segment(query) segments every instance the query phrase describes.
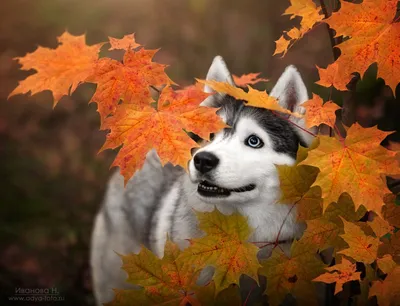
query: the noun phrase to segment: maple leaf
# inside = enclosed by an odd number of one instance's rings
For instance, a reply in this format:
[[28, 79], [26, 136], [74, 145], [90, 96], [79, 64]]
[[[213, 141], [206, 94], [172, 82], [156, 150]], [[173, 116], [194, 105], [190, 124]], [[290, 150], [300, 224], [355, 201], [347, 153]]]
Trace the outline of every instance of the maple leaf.
[[382, 258], [378, 258], [377, 260], [377, 264], [380, 270], [386, 274], [390, 273], [397, 265], [390, 254], [385, 254]]
[[394, 229], [387, 221], [382, 218], [378, 216], [375, 216], [373, 220], [368, 222], [367, 222], [375, 234], [377, 238], [379, 238], [389, 233], [392, 233]]
[[288, 48], [291, 42], [291, 39], [289, 40], [286, 39], [284, 35], [280, 35], [282, 36], [277, 40], [275, 41], [276, 45], [275, 51], [274, 51], [273, 55], [284, 53], [282, 55], [283, 58], [285, 56], [288, 50]]
[[385, 205], [383, 208], [383, 215], [385, 220], [386, 220], [393, 226], [400, 228], [400, 205], [397, 205], [395, 201], [397, 197], [393, 194], [388, 194], [384, 199]]
[[240, 76], [233, 75], [233, 79], [235, 84], [240, 87], [245, 87], [246, 85], [253, 84], [251, 85], [261, 82], [266, 82], [270, 80], [263, 78], [258, 78], [258, 77], [260, 73], [250, 73], [248, 74], [243, 74], [243, 75], [239, 77]]
[[118, 61], [108, 58], [104, 58], [100, 59], [93, 74], [88, 77], [86, 81], [97, 84], [96, 91], [90, 102], [96, 102], [98, 105], [98, 111], [103, 122], [109, 114], [114, 113], [121, 99], [126, 104], [135, 104], [139, 109], [150, 105], [153, 101], [149, 86], [159, 86], [165, 84], [174, 84], [166, 74], [164, 70], [167, 66], [158, 63], [152, 62], [152, 58], [158, 50], [145, 50], [143, 48], [137, 51], [129, 50], [125, 53], [122, 63]]
[[123, 263], [122, 267], [128, 274], [127, 282], [144, 287], [140, 290], [131, 289], [125, 290], [116, 290], [114, 300], [106, 305], [110, 306], [125, 305], [185, 305], [190, 302], [193, 305], [200, 305], [195, 294], [197, 288], [196, 283], [198, 275], [195, 268], [179, 259], [180, 251], [177, 245], [167, 240], [164, 253], [164, 257], [160, 259], [150, 251], [143, 246], [139, 254], [121, 255]]
[[[341, 50], [341, 54], [337, 61], [339, 78], [348, 79], [353, 72], [359, 72], [362, 76], [370, 65], [376, 62], [378, 67], [378, 72], [377, 77], [381, 77], [385, 80], [386, 84], [390, 86], [394, 92], [399, 80], [400, 68], [399, 52], [400, 46], [400, 23], [392, 22], [396, 15], [398, 0], [365, 0], [360, 4], [356, 4], [349, 2], [341, 2], [341, 8], [338, 12], [334, 12], [331, 17], [324, 20], [330, 27], [336, 31], [336, 36], [348, 36], [352, 38], [336, 46]], [[326, 73], [331, 74], [329, 66]]]
[[162, 91], [157, 104], [157, 110], [150, 107], [139, 106], [135, 104], [123, 104], [118, 107], [114, 115], [105, 119], [102, 128], [111, 130], [101, 150], [112, 149], [123, 145], [112, 166], [119, 166], [126, 183], [129, 179], [143, 164], [148, 151], [155, 149], [163, 165], [169, 162], [187, 169], [187, 163], [191, 157], [191, 149], [199, 146], [183, 130], [190, 131], [205, 139], [209, 139], [209, 134], [214, 133], [226, 126], [215, 112], [218, 109], [198, 106], [208, 95], [196, 87], [178, 91], [174, 91], [169, 87], [165, 87]]
[[367, 236], [361, 229], [360, 227], [342, 218], [344, 225], [344, 229], [345, 233], [340, 236], [346, 241], [350, 248], [337, 252], [352, 258], [355, 259], [354, 260], [368, 264], [370, 264], [376, 260], [378, 252], [379, 238], [375, 238], [371, 236]]
[[336, 110], [340, 109], [340, 107], [332, 101], [329, 101], [323, 104], [323, 99], [319, 96], [314, 93], [312, 99], [305, 102], [301, 105], [306, 109], [306, 128], [310, 128], [314, 126], [318, 126], [321, 124], [325, 124], [333, 128], [334, 128], [336, 116], [335, 114]]
[[258, 276], [257, 271], [260, 266], [257, 259], [258, 247], [246, 241], [252, 232], [247, 223], [247, 219], [243, 216], [237, 213], [228, 216], [220, 213], [217, 209], [210, 213], [205, 213], [195, 212], [199, 221], [199, 226], [207, 235], [201, 238], [190, 239], [190, 247], [184, 250], [181, 256], [181, 259], [196, 266], [201, 267], [208, 265], [214, 266], [216, 270], [214, 276], [214, 280], [217, 292], [218, 292], [232, 284], [239, 284], [239, 278], [242, 274], [246, 274], [258, 281]]
[[282, 34], [280, 39], [276, 41], [276, 49], [273, 55], [283, 53], [282, 57], [286, 54], [289, 44], [299, 39], [312, 29], [315, 24], [320, 21], [325, 17], [319, 13], [320, 8], [318, 8], [312, 0], [290, 0], [291, 4], [282, 15], [291, 15], [290, 19], [297, 17], [301, 17], [300, 28], [295, 27], [286, 32], [287, 36], [289, 36], [290, 40], [286, 40]]
[[267, 277], [267, 287], [266, 292], [270, 305], [279, 305], [283, 300], [287, 294], [293, 294], [298, 301], [307, 301], [307, 305], [317, 305], [314, 286], [313, 279], [322, 273], [324, 265], [320, 259], [316, 257], [315, 249], [310, 245], [305, 244], [298, 241], [294, 241], [291, 247], [291, 257], [286, 256], [281, 249], [277, 248], [274, 249], [270, 258], [262, 262], [262, 268], [260, 268], [259, 273]]
[[11, 93], [9, 97], [19, 94], [30, 92], [32, 95], [42, 91], [48, 90], [52, 91], [54, 99], [53, 103], [54, 107], [64, 95], [69, 95], [92, 74], [98, 61], [98, 54], [103, 43], [87, 46], [85, 42], [85, 35], [74, 36], [66, 32], [57, 38], [60, 45], [55, 49], [44, 48], [39, 46], [34, 52], [28, 54], [23, 57], [16, 58], [23, 67], [20, 69], [27, 70], [33, 69], [38, 72], [29, 76], [24, 80], [19, 82], [19, 84]]
[[360, 282], [360, 295], [356, 297], [357, 301], [357, 305], [360, 306], [368, 305], [369, 293], [371, 283], [377, 279], [376, 272], [374, 268], [369, 265], [365, 265], [365, 275], [361, 281]]
[[396, 266], [387, 276], [383, 282], [379, 280], [372, 283], [370, 290], [369, 297], [376, 296], [378, 301], [379, 306], [384, 306], [399, 305], [400, 295], [400, 281], [399, 283], [400, 275], [400, 266]]
[[110, 43], [111, 47], [110, 46], [109, 50], [119, 50], [117, 49], [127, 50], [134, 49], [141, 46], [140, 44], [136, 43], [134, 35], [136, 35], [133, 33], [131, 34], [125, 35], [122, 39], [118, 39], [110, 37], [109, 38]]
[[339, 65], [337, 62], [333, 62], [335, 63], [329, 65], [326, 69], [321, 68], [317, 66], [317, 67], [319, 74], [320, 80], [315, 83], [325, 87], [329, 87], [333, 86], [337, 89], [339, 90], [346, 91], [347, 89], [346, 85], [349, 83], [352, 78], [352, 76], [351, 75], [345, 76], [340, 75], [339, 72]]
[[385, 237], [380, 240], [383, 242], [379, 247], [378, 252], [379, 257], [381, 257], [387, 254], [391, 255], [394, 261], [398, 264], [400, 264], [400, 231], [398, 231], [388, 237]]
[[198, 287], [195, 292], [198, 299], [201, 305], [208, 306], [241, 306], [242, 304], [239, 287], [234, 284], [216, 294], [216, 290], [214, 281], [212, 281], [205, 286]]
[[390, 132], [384, 132], [379, 130], [375, 127], [369, 128], [363, 128], [357, 123], [349, 128], [346, 139], [341, 142], [334, 138], [326, 136], [320, 136], [320, 145], [315, 149], [310, 151], [307, 158], [299, 164], [319, 167], [320, 171], [315, 182], [312, 186], [320, 186], [322, 190], [323, 204], [324, 211], [330, 203], [335, 202], [343, 192], [347, 192], [352, 198], [355, 204], [356, 209], [363, 204], [367, 209], [375, 211], [380, 216], [383, 203], [383, 197], [390, 192], [387, 187], [385, 182], [379, 175], [389, 173], [393, 171], [398, 172], [400, 168], [395, 158], [395, 152], [390, 151], [381, 146], [380, 143]]
[[[300, 166], [276, 165], [280, 179], [281, 197], [280, 202], [285, 204], [292, 203], [296, 203], [297, 211], [297, 220], [308, 220], [319, 217], [322, 213], [321, 198], [321, 189], [317, 187], [310, 188], [318, 174], [318, 168], [307, 166]], [[297, 163], [302, 159], [303, 155], [301, 147], [300, 147], [297, 159]]]
[[336, 283], [335, 290], [335, 295], [343, 290], [343, 284], [344, 284], [350, 281], [356, 280], [360, 281], [361, 272], [356, 272], [356, 264], [351, 262], [343, 257], [342, 262], [331, 267], [324, 268], [329, 271], [334, 273], [326, 273], [321, 275], [313, 280], [330, 284], [331, 283]]
[[254, 89], [250, 86], [248, 86], [249, 91], [245, 92], [242, 88], [233, 86], [225, 82], [219, 82], [212, 80], [196, 80], [199, 82], [209, 86], [216, 91], [221, 93], [225, 93], [237, 99], [247, 101], [247, 106], [257, 107], [269, 109], [274, 111], [278, 111], [282, 113], [290, 114], [296, 117], [302, 117], [302, 115], [297, 113], [293, 113], [287, 109], [284, 108], [279, 105], [277, 99], [273, 97], [268, 95], [265, 91], [259, 91]]
[[339, 198], [338, 203], [331, 203], [325, 211], [323, 217], [343, 228], [343, 224], [342, 219], [343, 218], [350, 222], [354, 222], [358, 221], [365, 215], [367, 211], [364, 206], [360, 206], [356, 211], [355, 206], [351, 198], [347, 193], [343, 193]]
[[340, 227], [336, 224], [327, 220], [324, 218], [317, 218], [319, 219], [310, 220], [306, 221], [308, 227], [299, 241], [301, 243], [305, 243], [313, 247], [315, 251], [321, 251], [329, 247], [338, 245], [339, 234], [341, 231]]

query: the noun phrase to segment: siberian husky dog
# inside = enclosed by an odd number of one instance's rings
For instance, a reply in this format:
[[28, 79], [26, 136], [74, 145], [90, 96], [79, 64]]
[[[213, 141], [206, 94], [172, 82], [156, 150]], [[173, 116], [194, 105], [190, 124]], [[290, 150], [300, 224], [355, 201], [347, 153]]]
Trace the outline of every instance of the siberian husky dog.
[[[96, 299], [99, 304], [113, 300], [113, 288], [129, 288], [125, 280], [127, 276], [121, 268], [121, 259], [117, 254], [139, 253], [142, 244], [162, 258], [167, 235], [183, 249], [188, 245], [187, 239], [204, 235], [197, 227], [197, 220], [193, 211], [208, 212], [216, 208], [224, 214], [238, 212], [248, 218], [248, 223], [255, 230], [249, 241], [275, 242], [279, 231], [279, 244], [286, 251], [295, 237], [299, 237], [303, 230], [303, 225], [296, 222], [296, 210], [291, 208], [293, 203], [279, 203], [280, 191], [278, 172], [275, 165], [294, 165], [299, 144], [306, 146], [312, 141], [312, 136], [306, 132], [304, 120], [282, 114], [274, 114], [270, 110], [248, 106], [243, 102], [223, 94], [214, 94], [203, 101], [202, 105], [221, 108], [217, 112], [230, 127], [216, 133], [211, 141], [206, 143], [194, 153], [189, 165], [189, 174], [180, 168], [168, 164], [163, 168], [155, 151], [150, 151], [142, 169], [130, 180], [125, 189], [122, 176], [118, 173], [114, 174], [109, 183], [104, 202], [96, 218], [92, 235], [91, 252], [91, 263], [94, 291]], [[307, 90], [298, 71], [292, 66], [288, 66], [269, 95], [277, 97], [281, 106], [302, 115], [305, 111], [301, 104], [308, 99]], [[221, 57], [217, 56], [213, 61], [206, 79], [230, 83], [234, 85], [231, 75]], [[214, 271], [208, 269], [209, 273], [201, 273], [204, 279], [211, 276]], [[211, 88], [205, 86], [205, 92], [212, 92]], [[266, 247], [264, 257], [269, 255]]]

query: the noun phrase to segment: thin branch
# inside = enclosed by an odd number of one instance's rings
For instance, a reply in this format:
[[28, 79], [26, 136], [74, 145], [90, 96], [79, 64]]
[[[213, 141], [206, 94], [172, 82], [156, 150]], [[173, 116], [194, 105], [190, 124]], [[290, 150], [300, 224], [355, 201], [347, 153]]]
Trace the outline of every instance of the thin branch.
[[[338, 43], [339, 42], [335, 41], [334, 34], [332, 29], [330, 29], [329, 25], [326, 23], [328, 33], [332, 50], [334, 61], [339, 57], [337, 50], [335, 53], [335, 47]], [[324, 2], [324, 0], [320, 0], [320, 3], [322, 11], [325, 16], [325, 20], [326, 19], [331, 16], [330, 15]]]
[[152, 85], [150, 85], [150, 89], [151, 88], [157, 92], [160, 93], [161, 91], [159, 89]]
[[317, 135], [311, 132], [295, 123], [291, 121], [287, 118], [278, 114], [276, 111], [271, 110], [273, 114], [282, 119], [283, 119], [291, 124], [292, 124], [298, 128], [314, 137], [317, 137]]

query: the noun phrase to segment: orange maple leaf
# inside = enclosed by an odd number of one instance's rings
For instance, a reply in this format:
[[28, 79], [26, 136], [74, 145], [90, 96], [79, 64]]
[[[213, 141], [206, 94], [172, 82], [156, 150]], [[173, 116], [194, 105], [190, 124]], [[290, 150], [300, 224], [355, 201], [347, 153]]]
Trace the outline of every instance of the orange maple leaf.
[[385, 197], [384, 201], [386, 204], [383, 208], [383, 213], [385, 220], [386, 220], [393, 226], [400, 228], [400, 205], [397, 205], [395, 201], [396, 200], [396, 196], [394, 194], [390, 194]]
[[[360, 4], [356, 4], [349, 2], [341, 2], [341, 9], [330, 17], [324, 20], [330, 27], [336, 31], [336, 36], [347, 36], [352, 37], [336, 46], [341, 50], [341, 54], [336, 62], [339, 68], [337, 72], [339, 79], [348, 80], [353, 72], [358, 72], [363, 75], [370, 65], [376, 62], [378, 67], [378, 72], [377, 76], [383, 78], [387, 84], [391, 87], [394, 93], [399, 80], [400, 70], [399, 49], [400, 51], [400, 23], [393, 22], [394, 17], [396, 16], [398, 0], [365, 0]], [[332, 68], [328, 67], [327, 74], [335, 74], [329, 70]]]
[[390, 273], [397, 265], [390, 254], [385, 254], [382, 258], [378, 258], [377, 260], [377, 264], [380, 270], [386, 274]]
[[378, 255], [379, 238], [372, 237], [367, 235], [362, 231], [360, 227], [351, 222], [349, 222], [342, 218], [345, 234], [340, 235], [346, 242], [350, 247], [337, 253], [340, 253], [350, 257], [357, 261], [365, 263], [370, 264], [376, 260]]
[[345, 76], [339, 74], [339, 65], [337, 62], [333, 62], [335, 63], [329, 65], [326, 69], [321, 68], [317, 66], [317, 67], [319, 74], [320, 80], [315, 83], [325, 87], [329, 87], [334, 86], [336, 89], [344, 91], [348, 90], [346, 86], [350, 81], [353, 77], [351, 75]]
[[356, 272], [356, 264], [352, 263], [348, 260], [342, 256], [342, 263], [330, 267], [324, 268], [328, 271], [334, 273], [326, 273], [319, 276], [313, 280], [330, 284], [331, 283], [336, 283], [335, 290], [335, 295], [343, 290], [343, 285], [350, 281], [356, 280], [360, 281], [361, 272]]
[[54, 98], [54, 107], [58, 102], [62, 96], [70, 94], [93, 73], [95, 67], [98, 61], [98, 54], [103, 43], [87, 46], [85, 42], [85, 35], [74, 36], [66, 32], [57, 38], [60, 45], [55, 49], [39, 47], [32, 53], [28, 54], [23, 57], [16, 58], [22, 65], [21, 69], [26, 70], [34, 69], [38, 72], [29, 76], [24, 80], [19, 82], [19, 84], [12, 92], [9, 96], [31, 92], [32, 95], [45, 90], [51, 90]]
[[110, 50], [119, 50], [117, 49], [127, 50], [134, 49], [141, 46], [141, 45], [136, 42], [135, 39], [134, 33], [126, 35], [121, 39], [118, 39], [110, 37], [109, 38], [109, 39], [111, 46], [109, 49]]
[[318, 8], [312, 0], [290, 0], [291, 4], [282, 15], [291, 15], [290, 19], [297, 17], [301, 17], [300, 28], [295, 27], [286, 32], [286, 35], [291, 39], [287, 40], [283, 35], [276, 41], [276, 49], [273, 55], [283, 53], [282, 58], [286, 53], [290, 44], [291, 43], [299, 39], [312, 29], [315, 24], [320, 21], [325, 17], [320, 14], [320, 8]]
[[308, 100], [301, 105], [306, 108], [306, 125], [308, 129], [314, 126], [318, 126], [321, 124], [325, 124], [333, 128], [334, 128], [336, 116], [335, 114], [336, 110], [340, 109], [340, 107], [332, 101], [329, 101], [323, 104], [323, 99], [319, 96], [314, 93], [312, 99]]
[[105, 119], [101, 129], [110, 129], [106, 142], [101, 150], [112, 149], [123, 145], [112, 166], [119, 166], [126, 182], [143, 165], [147, 152], [154, 148], [157, 152], [163, 165], [168, 162], [187, 168], [187, 163], [191, 157], [191, 149], [199, 146], [183, 130], [190, 131], [205, 139], [209, 139], [209, 134], [216, 132], [226, 126], [216, 113], [217, 109], [200, 106], [198, 105], [209, 95], [195, 87], [184, 90], [174, 91], [169, 87], [165, 87], [162, 91], [157, 104], [157, 110], [149, 106], [145, 107], [134, 104], [123, 104], [118, 107], [114, 115]]
[[396, 266], [387, 276], [384, 281], [380, 281], [380, 280], [373, 282], [369, 293], [369, 297], [376, 296], [378, 301], [379, 306], [394, 306], [399, 305], [400, 297], [400, 281], [399, 283], [400, 275], [400, 266]]
[[233, 75], [233, 79], [235, 84], [240, 87], [244, 87], [247, 85], [252, 84], [252, 85], [257, 83], [260, 82], [266, 82], [270, 80], [263, 78], [258, 78], [258, 77], [260, 73], [250, 73], [248, 74], [243, 74], [243, 75], [239, 77], [240, 76]]
[[137, 51], [129, 50], [124, 55], [123, 63], [109, 58], [104, 58], [100, 59], [93, 74], [87, 78], [88, 82], [97, 83], [97, 90], [90, 101], [98, 103], [98, 111], [102, 121], [110, 114], [114, 113], [120, 100], [127, 104], [134, 104], [139, 108], [148, 106], [153, 100], [151, 97], [150, 86], [159, 86], [165, 84], [174, 84], [166, 74], [164, 70], [167, 66], [152, 61], [153, 56], [159, 50], [145, 50], [143, 48]]
[[237, 99], [247, 101], [247, 105], [255, 107], [264, 108], [292, 115], [296, 117], [302, 117], [302, 114], [294, 113], [280, 106], [276, 98], [270, 96], [264, 91], [259, 91], [248, 86], [249, 91], [247, 93], [241, 88], [233, 86], [225, 82], [219, 82], [212, 80], [196, 80], [199, 82], [209, 86], [213, 89], [218, 92], [225, 93]]
[[394, 229], [394, 227], [389, 224], [388, 221], [387, 221], [382, 218], [378, 216], [374, 216], [374, 219], [371, 221], [367, 222], [375, 234], [377, 238], [379, 238], [389, 233], [392, 233]]
[[379, 144], [391, 132], [384, 132], [379, 130], [375, 127], [369, 128], [363, 128], [357, 123], [349, 128], [346, 139], [342, 141], [326, 136], [320, 136], [320, 144], [316, 149], [309, 151], [307, 159], [301, 162], [300, 165], [304, 164], [320, 168], [320, 172], [313, 186], [321, 186], [322, 192], [324, 211], [330, 203], [335, 202], [343, 192], [347, 192], [352, 198], [355, 204], [356, 209], [363, 204], [368, 210], [372, 210], [381, 216], [381, 209], [383, 205], [383, 197], [390, 192], [380, 175], [395, 172], [400, 172], [400, 168], [398, 162], [395, 158], [395, 152], [386, 149]]

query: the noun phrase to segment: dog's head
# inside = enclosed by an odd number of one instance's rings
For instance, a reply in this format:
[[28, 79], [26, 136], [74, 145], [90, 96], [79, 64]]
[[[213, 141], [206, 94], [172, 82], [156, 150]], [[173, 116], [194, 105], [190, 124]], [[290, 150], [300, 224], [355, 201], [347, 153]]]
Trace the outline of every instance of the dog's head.
[[[243, 204], [265, 199], [265, 195], [269, 196], [276, 195], [279, 188], [279, 179], [275, 165], [294, 164], [299, 143], [307, 146], [312, 140], [312, 136], [290, 123], [288, 119], [305, 129], [304, 120], [283, 115], [277, 116], [267, 109], [256, 108], [247, 106], [243, 102], [226, 95], [215, 94], [205, 100], [202, 105], [222, 108], [217, 112], [230, 127], [214, 135], [211, 141], [196, 152], [189, 164], [190, 179], [197, 185], [197, 195], [202, 201], [214, 204], [223, 203], [238, 203]], [[288, 66], [269, 95], [279, 98], [280, 105], [294, 112], [305, 113], [304, 108], [299, 105], [308, 99], [307, 90], [298, 71], [292, 66]], [[230, 73], [221, 57], [217, 56], [214, 60], [207, 75], [207, 79], [234, 84]], [[205, 92], [212, 92], [212, 88], [205, 86]]]

